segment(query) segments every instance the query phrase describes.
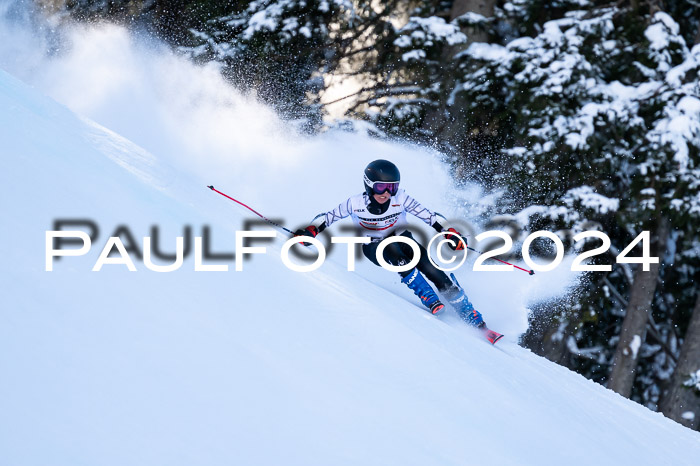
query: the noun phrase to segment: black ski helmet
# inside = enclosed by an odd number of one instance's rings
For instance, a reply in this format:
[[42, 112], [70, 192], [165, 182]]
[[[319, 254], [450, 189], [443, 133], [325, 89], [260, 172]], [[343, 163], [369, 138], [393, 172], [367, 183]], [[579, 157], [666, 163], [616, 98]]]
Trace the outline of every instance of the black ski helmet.
[[368, 196], [372, 197], [372, 183], [377, 182], [385, 182], [389, 183], [393, 182], [397, 183], [400, 182], [400, 173], [396, 165], [389, 161], [381, 159], [369, 163], [364, 171], [364, 180], [365, 190]]

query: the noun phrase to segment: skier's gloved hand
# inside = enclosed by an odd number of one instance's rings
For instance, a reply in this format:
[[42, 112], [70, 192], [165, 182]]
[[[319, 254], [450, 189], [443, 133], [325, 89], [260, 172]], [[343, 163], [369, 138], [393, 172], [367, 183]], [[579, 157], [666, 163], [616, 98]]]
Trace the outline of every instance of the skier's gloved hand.
[[[314, 238], [318, 235], [318, 230], [316, 226], [312, 225], [310, 225], [304, 229], [300, 229], [293, 233], [295, 237], [302, 236], [308, 236]], [[311, 243], [305, 242], [301, 243], [305, 246], [309, 246], [310, 244]]]
[[[448, 246], [455, 251], [460, 250], [464, 250], [467, 246], [467, 241], [465, 237], [464, 237], [457, 231], [453, 228], [449, 228], [446, 231], [452, 234], [445, 234], [445, 239], [451, 240], [451, 242], [448, 242]], [[462, 240], [459, 238], [462, 237]]]

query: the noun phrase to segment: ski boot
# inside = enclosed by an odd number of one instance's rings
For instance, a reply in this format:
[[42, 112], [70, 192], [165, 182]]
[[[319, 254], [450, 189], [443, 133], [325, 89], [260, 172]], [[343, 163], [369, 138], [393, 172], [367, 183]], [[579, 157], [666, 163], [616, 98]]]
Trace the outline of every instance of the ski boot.
[[405, 284], [419, 297], [421, 301], [433, 315], [439, 314], [444, 308], [444, 304], [439, 299], [437, 295], [425, 279], [415, 267], [410, 273], [401, 279], [401, 282]]
[[449, 274], [454, 286], [444, 292], [450, 305], [457, 311], [461, 319], [470, 325], [480, 329], [485, 328], [485, 323], [480, 313], [474, 309], [473, 305], [469, 301], [463, 289], [458, 283], [454, 274]]

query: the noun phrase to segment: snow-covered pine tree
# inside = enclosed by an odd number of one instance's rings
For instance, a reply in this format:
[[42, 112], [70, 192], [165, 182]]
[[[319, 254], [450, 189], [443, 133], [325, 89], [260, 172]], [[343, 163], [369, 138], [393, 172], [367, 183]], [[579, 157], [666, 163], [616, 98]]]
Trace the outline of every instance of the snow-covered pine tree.
[[[472, 44], [460, 57], [466, 70], [460, 91], [466, 95], [460, 100], [471, 103], [465, 113], [475, 127], [487, 123], [512, 146], [504, 151], [511, 163], [509, 209], [517, 204], [526, 209], [517, 216], [528, 218], [529, 228], [570, 229], [575, 233], [594, 223], [611, 236], [614, 255], [602, 256], [603, 262], [613, 263], [616, 255], [643, 230], [659, 231], [660, 225], [670, 221], [675, 228], [687, 228], [689, 222], [679, 220], [693, 211], [693, 204], [683, 193], [697, 191], [698, 125], [697, 50], [689, 51], [676, 23], [666, 14], [633, 10], [629, 8], [609, 7], [567, 12], [566, 17], [546, 22], [537, 36], [513, 40], [504, 47], [491, 44]], [[611, 273], [592, 275], [595, 280], [582, 295], [578, 311], [560, 319], [570, 327], [563, 337], [570, 351], [581, 355], [572, 364], [577, 370], [604, 383], [621, 328], [620, 316], [629, 313], [627, 296], [635, 281], [635, 269], [625, 265], [615, 267]], [[677, 357], [677, 349], [669, 343], [668, 320], [664, 312], [651, 322], [641, 318], [644, 328], [632, 331], [632, 342], [638, 334], [640, 346], [627, 349], [643, 367], [632, 397], [653, 407], [658, 400], [659, 386], [669, 376], [673, 358], [659, 358], [659, 353]], [[652, 294], [643, 299], [641, 310], [650, 311]], [[646, 325], [651, 328], [653, 342], [644, 339]]]
[[362, 94], [350, 111], [351, 115], [369, 120], [389, 135], [416, 140], [431, 140], [437, 135], [424, 129], [425, 116], [443, 105], [443, 96], [449, 93], [450, 77], [455, 71], [449, 62], [444, 61], [445, 51], [450, 47], [466, 43], [467, 37], [460, 30], [459, 26], [435, 15], [419, 16], [410, 16], [406, 24], [394, 30], [382, 40], [375, 60], [365, 63], [359, 71], [374, 84], [365, 88]]
[[258, 0], [250, 2], [234, 2], [227, 14], [208, 21], [197, 28], [192, 29], [193, 46], [184, 48], [193, 58], [203, 61], [213, 60], [222, 64], [225, 76], [241, 89], [254, 90], [260, 98], [287, 116], [293, 118], [311, 118], [318, 124], [318, 95], [323, 86], [323, 73], [328, 72], [338, 51], [335, 41], [342, 32], [333, 31], [333, 25], [346, 24], [354, 14], [353, 3], [346, 0]]
[[[250, 2], [238, 2], [230, 12], [191, 30], [193, 42], [190, 46], [181, 48], [199, 60], [214, 60], [223, 64], [225, 75], [240, 88], [254, 90], [261, 99], [280, 111], [282, 115], [293, 118], [304, 118], [314, 129], [319, 127], [323, 113], [320, 96], [327, 86], [327, 79], [336, 73], [346, 76], [366, 75], [371, 65], [382, 54], [381, 45], [387, 36], [392, 37], [395, 31], [392, 21], [402, 14], [405, 1], [393, 0], [382, 2], [339, 0], [258, 0]], [[341, 65], [354, 62], [355, 66], [345, 66], [342, 74]]]

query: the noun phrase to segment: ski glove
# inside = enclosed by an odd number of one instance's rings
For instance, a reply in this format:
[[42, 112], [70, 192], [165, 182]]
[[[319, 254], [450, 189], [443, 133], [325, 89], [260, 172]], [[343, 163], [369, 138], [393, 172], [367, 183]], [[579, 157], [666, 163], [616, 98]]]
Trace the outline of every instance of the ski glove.
[[[316, 226], [312, 225], [310, 225], [304, 229], [300, 229], [293, 233], [295, 237], [300, 236], [308, 236], [314, 238], [318, 235], [319, 232]], [[305, 246], [309, 246], [311, 244], [307, 242], [305, 242], [301, 243]]]
[[[464, 237], [457, 231], [453, 227], [446, 230], [452, 234], [446, 234], [445, 238], [452, 241], [448, 243], [449, 247], [455, 251], [460, 250], [464, 250], [467, 246], [467, 241], [465, 237]], [[462, 240], [458, 239], [462, 236]]]

